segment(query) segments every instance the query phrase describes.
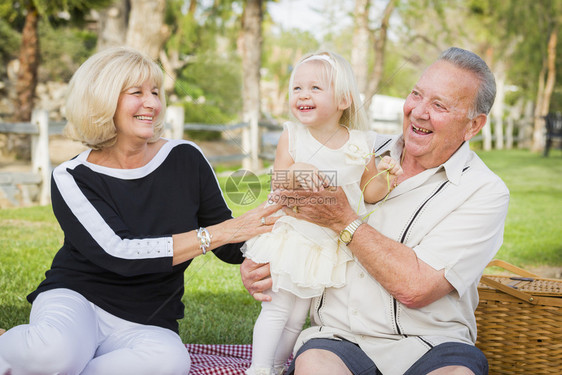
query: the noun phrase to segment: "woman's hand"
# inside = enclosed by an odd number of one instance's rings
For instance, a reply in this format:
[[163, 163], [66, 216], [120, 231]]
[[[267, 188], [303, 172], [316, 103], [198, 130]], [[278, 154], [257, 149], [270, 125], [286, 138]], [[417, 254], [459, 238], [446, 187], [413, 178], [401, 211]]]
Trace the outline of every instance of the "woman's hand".
[[327, 227], [339, 233], [344, 228], [359, 216], [351, 208], [342, 187], [325, 189], [321, 191], [289, 190], [277, 190], [270, 194], [269, 201], [286, 206], [282, 210], [288, 215], [314, 223], [324, 227]]
[[246, 258], [240, 267], [240, 271], [243, 284], [248, 291], [257, 301], [266, 302], [271, 301], [271, 297], [263, 292], [272, 288], [272, 282], [269, 264], [260, 264]]
[[281, 208], [281, 205], [275, 204], [267, 206], [267, 201], [259, 206], [247, 212], [240, 216], [223, 222], [217, 225], [216, 228], [210, 227], [209, 230], [213, 229], [211, 233], [220, 235], [226, 243], [235, 243], [245, 241], [260, 234], [268, 232], [272, 230], [274, 224], [279, 217], [275, 216], [269, 216]]

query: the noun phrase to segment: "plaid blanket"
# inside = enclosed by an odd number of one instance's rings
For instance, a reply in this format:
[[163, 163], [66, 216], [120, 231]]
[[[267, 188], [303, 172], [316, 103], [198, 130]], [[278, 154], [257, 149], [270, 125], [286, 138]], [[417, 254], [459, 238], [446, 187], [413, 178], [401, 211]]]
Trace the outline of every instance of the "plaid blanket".
[[191, 369], [188, 375], [244, 375], [246, 370], [251, 364], [252, 345], [213, 345], [191, 344], [186, 344], [186, 346], [191, 358]]
[[[191, 344], [185, 344], [191, 358], [191, 367], [189, 375], [245, 375], [245, 370], [251, 366], [252, 349], [252, 345], [213, 345]], [[289, 365], [292, 359], [292, 354], [286, 364]]]

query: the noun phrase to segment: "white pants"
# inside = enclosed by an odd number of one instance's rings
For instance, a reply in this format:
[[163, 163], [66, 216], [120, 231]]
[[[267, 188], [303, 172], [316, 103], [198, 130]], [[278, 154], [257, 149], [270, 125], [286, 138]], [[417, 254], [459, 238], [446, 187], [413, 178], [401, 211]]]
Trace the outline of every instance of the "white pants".
[[74, 291], [66, 289], [56, 289], [41, 293], [33, 303], [30, 318], [30, 324], [14, 327], [0, 337], [0, 374], [22, 375], [41, 374], [82, 374], [87, 375], [136, 374], [187, 374], [191, 365], [189, 355], [179, 336], [175, 332], [161, 327], [137, 324], [116, 317], [99, 308]]
[[302, 299], [286, 291], [282, 290], [278, 292], [270, 291], [266, 292], [272, 297], [272, 302], [262, 302], [262, 309], [254, 327], [253, 336], [252, 365], [247, 374], [266, 374], [275, 369], [274, 373], [282, 368], [291, 354], [296, 341], [306, 320], [310, 306], [311, 299]]

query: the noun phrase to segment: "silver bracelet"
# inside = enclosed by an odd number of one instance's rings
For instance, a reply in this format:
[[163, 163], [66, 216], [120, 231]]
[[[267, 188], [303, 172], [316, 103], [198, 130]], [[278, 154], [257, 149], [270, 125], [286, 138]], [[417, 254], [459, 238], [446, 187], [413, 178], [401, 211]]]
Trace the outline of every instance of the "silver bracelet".
[[205, 255], [207, 252], [208, 247], [210, 247], [212, 236], [206, 228], [202, 227], [200, 227], [197, 231], [197, 238], [199, 239], [200, 243], [200, 249], [202, 250], [202, 254]]

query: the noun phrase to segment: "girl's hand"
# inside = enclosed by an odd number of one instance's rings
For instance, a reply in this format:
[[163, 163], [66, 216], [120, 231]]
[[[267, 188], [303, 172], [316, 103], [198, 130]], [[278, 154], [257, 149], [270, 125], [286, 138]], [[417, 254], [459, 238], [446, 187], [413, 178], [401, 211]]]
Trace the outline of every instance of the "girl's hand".
[[329, 182], [325, 175], [321, 172], [313, 165], [306, 163], [298, 162], [300, 163], [294, 163], [289, 169], [291, 179], [294, 183], [292, 188], [295, 189], [299, 188], [316, 192], [320, 191], [329, 186]]
[[384, 156], [379, 162], [377, 165], [377, 169], [378, 171], [382, 171], [387, 170], [389, 174], [390, 174], [394, 177], [401, 175], [403, 172], [402, 168], [399, 163], [389, 156]]

